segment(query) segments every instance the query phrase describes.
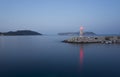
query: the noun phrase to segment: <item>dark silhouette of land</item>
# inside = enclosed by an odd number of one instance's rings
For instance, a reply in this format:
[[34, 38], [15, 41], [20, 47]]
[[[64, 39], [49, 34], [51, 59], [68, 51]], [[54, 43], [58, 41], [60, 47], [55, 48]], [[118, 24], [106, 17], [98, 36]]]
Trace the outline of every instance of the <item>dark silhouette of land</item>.
[[[63, 33], [58, 33], [58, 35], [79, 35], [80, 32], [65, 32]], [[85, 32], [82, 34], [87, 35], [97, 35], [93, 32]]]
[[34, 31], [28, 30], [17, 30], [19, 31], [14, 31], [4, 32], [0, 32], [0, 35], [12, 36], [21, 35], [42, 35], [42, 34]]

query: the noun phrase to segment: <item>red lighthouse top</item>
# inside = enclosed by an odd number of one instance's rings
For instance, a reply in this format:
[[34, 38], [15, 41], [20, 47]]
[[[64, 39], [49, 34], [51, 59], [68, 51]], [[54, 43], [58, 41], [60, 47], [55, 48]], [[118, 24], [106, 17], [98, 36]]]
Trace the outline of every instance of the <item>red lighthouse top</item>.
[[82, 25], [80, 28], [80, 30], [83, 30], [84, 29]]

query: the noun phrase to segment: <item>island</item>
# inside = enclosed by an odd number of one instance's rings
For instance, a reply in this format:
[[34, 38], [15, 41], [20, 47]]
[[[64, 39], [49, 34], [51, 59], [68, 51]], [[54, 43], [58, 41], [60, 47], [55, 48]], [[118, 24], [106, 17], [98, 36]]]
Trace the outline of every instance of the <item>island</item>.
[[[61, 33], [58, 33], [58, 35], [66, 35], [64, 36], [69, 35], [80, 35], [80, 32], [65, 32]], [[85, 32], [83, 33], [85, 37], [86, 36], [93, 35], [93, 36], [97, 34], [93, 32]]]
[[18, 30], [16, 31], [3, 32], [0, 32], [0, 35], [3, 36], [11, 36], [24, 35], [42, 35], [42, 34], [34, 31], [28, 30]]

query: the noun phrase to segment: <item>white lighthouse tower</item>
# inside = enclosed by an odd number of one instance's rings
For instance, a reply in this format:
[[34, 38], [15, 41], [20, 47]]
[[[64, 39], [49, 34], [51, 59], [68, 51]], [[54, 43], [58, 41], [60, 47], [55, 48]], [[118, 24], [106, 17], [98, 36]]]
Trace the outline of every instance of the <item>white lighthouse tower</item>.
[[84, 29], [82, 25], [80, 28], [80, 37], [83, 37], [83, 31]]

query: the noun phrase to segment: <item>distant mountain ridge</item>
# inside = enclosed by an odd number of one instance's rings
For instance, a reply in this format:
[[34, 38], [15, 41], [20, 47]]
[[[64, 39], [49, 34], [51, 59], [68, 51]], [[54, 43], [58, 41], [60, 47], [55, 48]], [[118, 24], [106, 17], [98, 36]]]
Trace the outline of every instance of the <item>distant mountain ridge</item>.
[[[79, 32], [66, 32], [62, 33], [58, 33], [58, 35], [79, 35], [81, 33]], [[83, 35], [97, 35], [93, 32], [84, 32]]]
[[19, 31], [14, 31], [4, 32], [0, 32], [0, 35], [42, 35], [42, 34], [34, 31], [28, 30], [17, 30]]

